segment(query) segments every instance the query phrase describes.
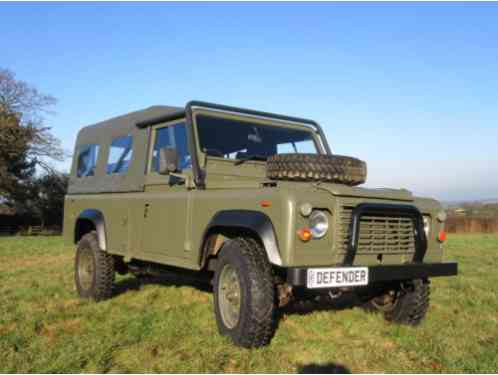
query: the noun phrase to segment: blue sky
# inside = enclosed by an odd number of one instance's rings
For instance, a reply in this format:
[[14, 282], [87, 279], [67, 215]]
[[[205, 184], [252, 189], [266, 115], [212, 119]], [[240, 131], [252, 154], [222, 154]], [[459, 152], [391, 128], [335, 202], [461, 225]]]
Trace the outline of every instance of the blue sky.
[[[84, 125], [155, 104], [184, 105], [191, 98], [316, 119], [322, 124], [335, 153], [354, 155], [366, 160], [369, 166], [368, 186], [403, 187], [422, 195], [446, 200], [498, 198], [498, 4], [394, 4], [346, 3], [324, 4], [229, 4], [157, 4], [66, 4], [0, 3], [0, 66], [14, 71], [18, 77], [59, 98], [55, 116], [50, 117], [48, 123], [67, 149], [72, 150], [77, 131]], [[69, 161], [59, 166], [67, 169]]]

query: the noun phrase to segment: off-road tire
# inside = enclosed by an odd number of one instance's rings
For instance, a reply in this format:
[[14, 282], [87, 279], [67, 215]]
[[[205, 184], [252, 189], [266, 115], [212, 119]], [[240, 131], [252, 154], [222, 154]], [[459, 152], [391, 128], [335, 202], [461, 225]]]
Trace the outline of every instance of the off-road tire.
[[[235, 344], [247, 348], [261, 347], [268, 344], [273, 336], [276, 328], [276, 311], [275, 286], [273, 280], [272, 269], [265, 252], [261, 245], [255, 239], [238, 237], [227, 241], [220, 252], [214, 277], [214, 307], [217, 324], [220, 334], [230, 337]], [[220, 276], [223, 269], [228, 264], [235, 270], [239, 281], [241, 298], [238, 323], [230, 329], [224, 322], [220, 310], [220, 299], [219, 290]]]
[[338, 183], [354, 186], [365, 182], [367, 174], [367, 167], [365, 162], [356, 158], [347, 156], [337, 155], [299, 154], [277, 154], [272, 156], [267, 159], [266, 169], [268, 178], [280, 180], [305, 181], [320, 181]]
[[421, 323], [425, 316], [428, 310], [430, 301], [430, 290], [429, 281], [417, 279], [412, 282], [409, 286], [405, 287], [398, 299], [393, 309], [384, 312], [384, 318], [388, 321], [395, 323], [415, 326]]
[[[84, 235], [78, 243], [75, 259], [75, 281], [77, 292], [81, 298], [90, 299], [97, 301], [105, 300], [112, 296], [115, 273], [113, 256], [108, 254], [100, 249], [96, 232], [92, 231]], [[93, 270], [91, 273], [91, 283], [86, 288], [80, 277], [79, 267], [83, 257], [85, 256], [90, 258], [93, 263]]]

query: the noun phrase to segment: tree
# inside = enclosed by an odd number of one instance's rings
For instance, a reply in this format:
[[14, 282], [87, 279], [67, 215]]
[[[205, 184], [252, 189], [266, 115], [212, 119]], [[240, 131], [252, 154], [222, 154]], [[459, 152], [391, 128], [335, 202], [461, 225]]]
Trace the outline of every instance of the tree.
[[48, 162], [52, 160], [63, 161], [64, 153], [59, 140], [50, 133], [50, 128], [45, 125], [45, 116], [51, 113], [50, 108], [57, 102], [52, 96], [41, 93], [24, 81], [16, 80], [14, 73], [5, 69], [0, 69], [0, 197], [9, 205], [21, 206], [32, 194], [32, 179], [38, 166], [48, 174], [56, 173]]
[[29, 180], [32, 176], [35, 170], [35, 164], [34, 160], [29, 160], [27, 154], [29, 146], [28, 139], [31, 137], [30, 130], [20, 125], [19, 116], [11, 113], [0, 112], [0, 194], [6, 199], [12, 198], [16, 193], [23, 181]]
[[62, 222], [64, 205], [64, 198], [67, 190], [68, 180], [68, 175], [56, 172], [49, 172], [33, 179], [26, 190], [27, 196], [21, 207], [17, 208], [18, 212], [22, 210], [26, 214], [39, 220], [42, 227], [48, 226], [62, 226]]

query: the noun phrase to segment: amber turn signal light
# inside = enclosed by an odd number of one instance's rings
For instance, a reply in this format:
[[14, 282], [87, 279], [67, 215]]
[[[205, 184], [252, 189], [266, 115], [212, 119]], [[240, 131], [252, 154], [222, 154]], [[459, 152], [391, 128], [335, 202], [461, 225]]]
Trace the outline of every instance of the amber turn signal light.
[[444, 231], [440, 231], [438, 236], [438, 240], [441, 242], [447, 241], [446, 240], [446, 232]]
[[298, 236], [301, 240], [305, 242], [308, 241], [312, 238], [312, 234], [310, 230], [311, 229], [304, 227], [306, 228], [302, 228], [297, 231]]
[[271, 201], [267, 200], [264, 200], [260, 201], [261, 208], [262, 207], [271, 207]]

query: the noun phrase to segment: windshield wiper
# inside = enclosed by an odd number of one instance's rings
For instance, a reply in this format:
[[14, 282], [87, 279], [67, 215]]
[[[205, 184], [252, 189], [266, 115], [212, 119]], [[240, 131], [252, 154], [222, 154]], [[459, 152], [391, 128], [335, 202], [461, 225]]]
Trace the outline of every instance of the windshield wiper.
[[239, 159], [233, 164], [236, 165], [236, 166], [244, 163], [247, 161], [251, 160], [255, 160], [266, 161], [267, 159], [267, 157], [262, 155], [252, 155], [247, 157]]

